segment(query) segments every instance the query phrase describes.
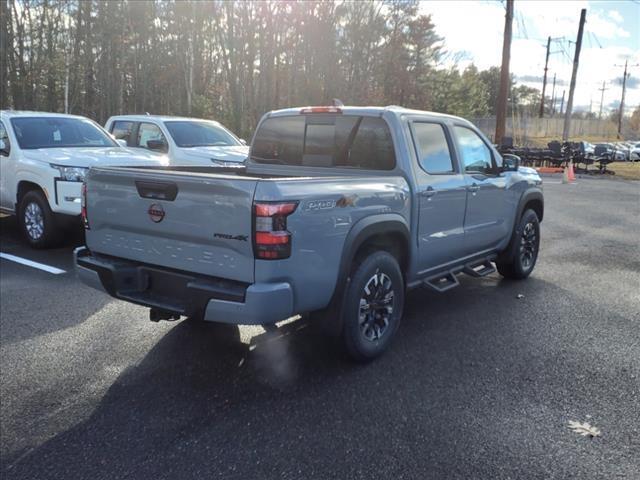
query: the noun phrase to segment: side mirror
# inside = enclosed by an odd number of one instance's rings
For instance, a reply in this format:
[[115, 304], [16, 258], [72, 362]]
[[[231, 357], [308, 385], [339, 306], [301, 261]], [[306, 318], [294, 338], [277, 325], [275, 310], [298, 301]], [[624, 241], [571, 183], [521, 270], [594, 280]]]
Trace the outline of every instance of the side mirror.
[[245, 146], [247, 145], [247, 141], [245, 139], [241, 138], [239, 140], [241, 144]]
[[116, 141], [119, 145], [123, 147], [127, 147], [127, 141], [124, 139], [116, 139]]
[[148, 149], [155, 151], [166, 152], [167, 148], [165, 142], [162, 140], [148, 140], [146, 143]]
[[4, 156], [8, 156], [10, 151], [10, 149], [8, 145], [6, 144], [4, 140], [0, 139], [0, 154]]
[[520, 165], [521, 161], [520, 157], [516, 155], [512, 154], [502, 154], [503, 162], [503, 171], [517, 171]]

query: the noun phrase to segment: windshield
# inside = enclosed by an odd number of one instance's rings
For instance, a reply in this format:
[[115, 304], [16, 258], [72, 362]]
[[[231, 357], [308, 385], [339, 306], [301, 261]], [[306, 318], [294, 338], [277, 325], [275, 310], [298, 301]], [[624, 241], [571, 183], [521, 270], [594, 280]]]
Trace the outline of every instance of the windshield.
[[119, 146], [108, 135], [93, 122], [87, 119], [60, 117], [22, 117], [10, 119], [21, 150], [22, 149], [30, 149], [72, 147], [110, 147]]
[[242, 145], [236, 137], [224, 128], [212, 122], [202, 121], [167, 121], [165, 124], [169, 132], [177, 145], [184, 148], [204, 146], [235, 146]]

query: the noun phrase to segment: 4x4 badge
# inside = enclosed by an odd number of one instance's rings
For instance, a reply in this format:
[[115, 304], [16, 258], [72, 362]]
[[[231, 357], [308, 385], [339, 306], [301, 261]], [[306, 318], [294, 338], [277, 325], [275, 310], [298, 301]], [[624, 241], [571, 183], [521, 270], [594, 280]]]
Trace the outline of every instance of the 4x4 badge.
[[149, 216], [151, 220], [155, 223], [159, 223], [160, 222], [164, 219], [165, 213], [164, 209], [163, 209], [162, 205], [158, 204], [153, 204], [149, 207], [148, 212]]

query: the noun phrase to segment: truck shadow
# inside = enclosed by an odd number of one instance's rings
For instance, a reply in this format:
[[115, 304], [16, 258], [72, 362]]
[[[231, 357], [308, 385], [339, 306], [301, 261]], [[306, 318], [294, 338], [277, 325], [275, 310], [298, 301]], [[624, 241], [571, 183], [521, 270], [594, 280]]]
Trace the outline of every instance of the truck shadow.
[[[130, 478], [205, 477], [224, 472], [235, 478], [256, 478], [270, 475], [255, 464], [274, 465], [308, 461], [309, 448], [323, 460], [325, 472], [331, 471], [326, 462], [335, 449], [367, 442], [374, 453], [389, 450], [385, 437], [404, 438], [412, 447], [425, 431], [438, 432], [438, 438], [421, 461], [440, 457], [444, 473], [449, 463], [466, 462], [465, 451], [453, 446], [472, 435], [467, 427], [479, 415], [494, 408], [495, 394], [517, 397], [523, 392], [509, 392], [510, 382], [527, 367], [528, 340], [520, 338], [522, 326], [512, 321], [507, 312], [517, 310], [517, 293], [524, 289], [543, 293], [557, 287], [534, 277], [524, 284], [502, 282], [493, 276], [476, 282], [463, 281], [463, 287], [443, 294], [421, 290], [409, 294], [405, 321], [390, 353], [368, 365], [356, 365], [345, 360], [338, 348], [304, 324], [293, 322], [285, 331], [246, 342], [239, 329], [185, 320], [169, 331], [139, 364], [128, 367], [113, 383], [88, 418], [28, 453], [19, 452], [4, 461], [6, 478]], [[324, 432], [323, 440], [314, 440], [319, 428]], [[235, 465], [232, 475], [227, 469]]]
[[[28, 243], [24, 239], [18, 225], [15, 215], [9, 215], [0, 217], [0, 241], [4, 247], [8, 245], [15, 246], [20, 246], [29, 249]], [[84, 244], [84, 231], [78, 221], [77, 225], [73, 224], [65, 228], [62, 240], [53, 251], [63, 248], [67, 250]], [[30, 250], [37, 255], [39, 251], [35, 250]], [[53, 250], [43, 250], [44, 254]]]
[[[0, 280], [2, 284], [2, 292], [0, 299], [1, 344], [4, 345], [36, 337], [75, 326], [99, 311], [112, 300], [110, 297], [74, 281], [75, 274], [73, 262], [72, 249], [84, 242], [84, 235], [80, 228], [67, 232], [63, 242], [58, 248], [47, 250], [32, 250], [21, 237], [16, 225], [15, 216], [0, 218], [0, 251], [56, 267], [66, 269], [67, 273], [62, 275], [51, 275], [28, 267], [18, 266], [18, 270], [0, 268]], [[29, 305], [34, 315], [24, 316], [24, 305]], [[50, 301], [56, 298], [60, 301]]]

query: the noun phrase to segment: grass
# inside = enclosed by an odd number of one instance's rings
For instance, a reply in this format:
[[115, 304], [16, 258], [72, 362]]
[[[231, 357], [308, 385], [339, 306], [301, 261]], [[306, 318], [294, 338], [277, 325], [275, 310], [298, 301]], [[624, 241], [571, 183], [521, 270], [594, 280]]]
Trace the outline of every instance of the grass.
[[624, 179], [633, 180], [640, 180], [640, 162], [614, 162], [608, 165], [608, 169], [615, 172], [615, 177]]

